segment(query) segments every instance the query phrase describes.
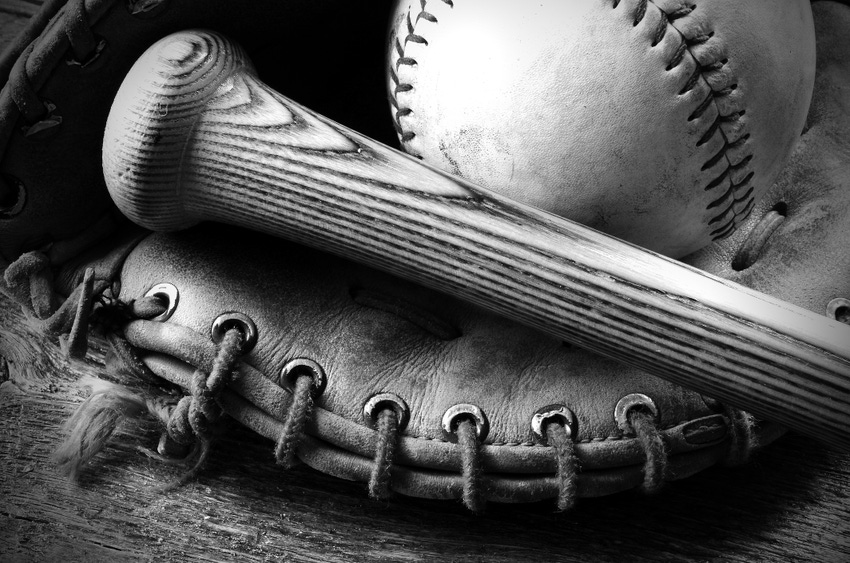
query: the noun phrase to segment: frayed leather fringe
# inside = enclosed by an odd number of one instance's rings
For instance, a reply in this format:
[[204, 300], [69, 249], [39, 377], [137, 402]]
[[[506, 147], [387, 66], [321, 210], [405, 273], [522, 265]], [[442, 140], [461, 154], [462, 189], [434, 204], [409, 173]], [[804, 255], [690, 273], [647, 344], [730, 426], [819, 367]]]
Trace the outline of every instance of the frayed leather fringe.
[[55, 451], [52, 458], [61, 472], [66, 475], [73, 481], [77, 481], [83, 468], [103, 449], [121, 422], [127, 419], [136, 419], [149, 411], [147, 401], [122, 386], [99, 382], [92, 393], [66, 422], [63, 427], [66, 437], [64, 441]]

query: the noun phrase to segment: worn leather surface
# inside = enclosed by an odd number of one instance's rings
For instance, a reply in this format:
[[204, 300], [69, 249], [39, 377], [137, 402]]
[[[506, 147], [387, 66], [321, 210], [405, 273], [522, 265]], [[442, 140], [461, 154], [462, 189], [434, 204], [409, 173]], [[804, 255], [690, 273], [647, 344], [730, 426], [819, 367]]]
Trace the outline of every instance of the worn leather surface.
[[530, 424], [532, 415], [545, 406], [562, 402], [573, 409], [579, 422], [578, 440], [616, 439], [622, 436], [612, 415], [619, 398], [638, 391], [654, 398], [661, 412], [661, 427], [672, 427], [690, 419], [714, 413], [700, 397], [652, 376], [629, 369], [502, 318], [396, 278], [315, 251], [249, 233], [219, 227], [149, 237], [127, 258], [122, 275], [122, 300], [138, 299], [159, 282], [173, 283], [180, 291], [179, 306], [169, 322], [207, 336], [216, 317], [231, 310], [248, 315], [258, 326], [261, 340], [245, 361], [270, 377], [275, 377], [290, 359], [307, 357], [321, 364], [329, 378], [319, 404], [349, 420], [361, 420], [363, 404], [376, 392], [391, 392], [403, 398], [411, 409], [408, 435], [434, 440], [443, 439], [441, 420], [445, 411], [458, 403], [472, 403], [484, 410], [490, 422], [489, 443], [535, 443]]
[[[308, 434], [298, 453], [299, 458], [316, 469], [345, 479], [366, 481], [373, 463], [375, 432], [365, 421], [347, 419], [325, 408], [315, 408], [306, 429]], [[557, 496], [556, 455], [550, 447], [496, 443], [482, 446], [482, 453], [489, 499], [507, 502], [526, 502]], [[459, 452], [456, 443], [444, 440], [429, 440], [403, 433], [398, 439], [393, 471], [393, 489], [408, 495], [430, 498], [458, 498], [463, 485]], [[208, 338], [187, 328], [172, 324], [135, 321], [126, 328], [126, 336], [138, 349], [143, 360], [154, 373], [185, 388], [189, 385], [195, 366], [209, 370], [216, 352]], [[283, 433], [283, 414], [291, 407], [292, 399], [285, 386], [242, 362], [236, 378], [219, 400], [227, 412], [241, 423], [273, 441]], [[642, 480], [644, 453], [636, 439], [581, 442], [575, 447], [582, 469], [577, 478], [578, 495], [598, 496], [622, 491], [639, 485]], [[724, 459], [727, 448], [725, 419], [719, 415], [709, 415], [663, 431], [664, 439], [671, 454], [666, 477], [670, 479], [685, 478]], [[759, 437], [765, 445], [781, 435], [782, 429], [773, 425], [764, 425], [759, 430]]]
[[[15, 195], [0, 200], [0, 265], [13, 261], [23, 252], [53, 246], [71, 245], [69, 249], [56, 248], [51, 255], [59, 263], [111, 232], [106, 225], [118, 215], [106, 191], [101, 169], [101, 149], [104, 125], [114, 97], [129, 68], [151, 43], [167, 34], [190, 27], [208, 27], [230, 35], [247, 49], [265, 81], [288, 95], [367, 134], [380, 137], [390, 130], [389, 120], [376, 120], [371, 116], [384, 114], [381, 55], [390, 0], [356, 3], [327, 0], [254, 1], [250, 2], [175, 0], [141, 3], [122, 0], [87, 0], [81, 21], [86, 23], [70, 25], [72, 2], [60, 9], [35, 40], [33, 50], [14, 61], [0, 61], [2, 69], [18, 68], [26, 71], [0, 76], [0, 178]], [[60, 120], [57, 125], [32, 134], [25, 133], [32, 124], [17, 106], [12, 91], [32, 90], [37, 98], [31, 105], [39, 109], [43, 100], [56, 107], [49, 120]], [[88, 36], [87, 26], [102, 49], [85, 67], [71, 62], [75, 56], [66, 32]], [[362, 64], [328, 64], [347, 56], [353, 49], [363, 56]], [[130, 6], [155, 6], [147, 12], [131, 14]]]
[[650, 2], [586, 0], [565, 2], [398, 0], [388, 50], [388, 90], [402, 148], [432, 164], [494, 190], [676, 258], [700, 248], [734, 228], [776, 179], [803, 127], [812, 89], [815, 51], [810, 6], [807, 0], [702, 1], [660, 0]]
[[[459, 457], [452, 436], [443, 432], [442, 417], [451, 406], [466, 403], [480, 407], [489, 421], [484, 460], [488, 472], [533, 475], [532, 481], [549, 480], [549, 485], [531, 484], [534, 498], [554, 491], [554, 453], [531, 432], [531, 417], [539, 410], [555, 403], [567, 406], [577, 418], [576, 440], [585, 478], [584, 495], [604, 494], [639, 484], [644, 454], [634, 435], [619, 428], [614, 416], [615, 404], [626, 395], [640, 392], [652, 398], [660, 411], [659, 428], [664, 430], [668, 447], [678, 466], [670, 475], [685, 476], [726, 458], [729, 439], [726, 420], [712, 401], [642, 372], [625, 367], [459, 301], [390, 276], [326, 254], [250, 232], [222, 226], [202, 226], [180, 233], [151, 235], [130, 254], [121, 273], [121, 299], [128, 302], [142, 297], [154, 286], [167, 281], [179, 289], [179, 303], [172, 317], [164, 322], [139, 320], [130, 324], [125, 333], [154, 372], [184, 386], [196, 366], [209, 370], [215, 351], [210, 332], [214, 320], [223, 313], [238, 312], [251, 317], [260, 333], [256, 347], [243, 358], [243, 371], [234, 392], [245, 400], [229, 399], [236, 418], [274, 440], [288, 407], [288, 383], [279, 381], [281, 370], [291, 360], [304, 357], [321, 365], [327, 377], [326, 389], [317, 399], [318, 413], [310, 432], [318, 449], [303, 446], [298, 455], [326, 472], [356, 478], [369, 463], [374, 434], [363, 414], [364, 404], [376, 393], [394, 393], [410, 406], [410, 422], [402, 433], [401, 463], [415, 474], [404, 490], [411, 494], [435, 496], [435, 482], [418, 474], [427, 469], [459, 473]], [[781, 433], [769, 426], [762, 438], [767, 444]], [[509, 500], [510, 485], [491, 498]], [[527, 499], [517, 483], [514, 500]]]

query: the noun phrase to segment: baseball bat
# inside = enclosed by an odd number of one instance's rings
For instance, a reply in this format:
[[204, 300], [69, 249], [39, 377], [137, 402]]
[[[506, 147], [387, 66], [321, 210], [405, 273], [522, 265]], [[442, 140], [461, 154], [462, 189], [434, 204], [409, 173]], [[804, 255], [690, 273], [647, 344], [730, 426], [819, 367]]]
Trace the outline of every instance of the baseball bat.
[[142, 226], [158, 231], [183, 229], [201, 221], [216, 221], [250, 228], [326, 250], [441, 290], [608, 357], [614, 358], [842, 449], [850, 448], [850, 326], [722, 279], [564, 219], [518, 203], [440, 171], [333, 122], [280, 95], [259, 81], [244, 51], [221, 36], [202, 30], [171, 35], [151, 47], [135, 64], [117, 94], [106, 127], [103, 149], [104, 175], [111, 194], [120, 210]]

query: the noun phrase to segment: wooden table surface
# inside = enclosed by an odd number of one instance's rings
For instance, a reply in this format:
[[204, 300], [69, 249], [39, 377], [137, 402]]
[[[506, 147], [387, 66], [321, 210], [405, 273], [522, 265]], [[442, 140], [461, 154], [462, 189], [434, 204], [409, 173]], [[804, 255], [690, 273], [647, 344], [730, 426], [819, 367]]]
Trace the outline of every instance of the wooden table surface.
[[[103, 374], [103, 346], [96, 341], [85, 361], [68, 362], [54, 344], [40, 337], [11, 301], [0, 294], [0, 561], [435, 561], [727, 561], [731, 562], [782, 561], [850, 562], [850, 454], [832, 451], [792, 433], [759, 453], [752, 463], [742, 468], [714, 468], [685, 480], [668, 484], [660, 494], [650, 497], [631, 492], [598, 499], [583, 499], [572, 513], [556, 513], [551, 501], [528, 505], [490, 505], [484, 515], [472, 515], [458, 502], [398, 498], [388, 503], [368, 500], [364, 485], [342, 481], [303, 467], [285, 472], [273, 462], [272, 443], [236, 425], [216, 447], [206, 470], [192, 483], [164, 495], [153, 492], [153, 486], [172, 477], [174, 472], [134, 451], [115, 446], [107, 449], [78, 485], [61, 478], [49, 459], [61, 435], [60, 426], [85, 396], [76, 383], [82, 377]], [[0, 4], [0, 47], [11, 38], [38, 6], [35, 0], [3, 0]], [[155, 428], [124, 429], [126, 441], [156, 441]]]

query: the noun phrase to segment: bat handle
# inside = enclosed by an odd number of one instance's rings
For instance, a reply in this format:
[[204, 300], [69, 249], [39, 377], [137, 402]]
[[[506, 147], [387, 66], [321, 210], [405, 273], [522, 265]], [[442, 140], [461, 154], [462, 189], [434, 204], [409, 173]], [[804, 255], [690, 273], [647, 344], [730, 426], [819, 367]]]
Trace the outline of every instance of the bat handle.
[[103, 150], [104, 175], [111, 194], [121, 211], [141, 225], [157, 231], [185, 228], [200, 221], [219, 221], [273, 234], [345, 256], [465, 299], [598, 353], [619, 360], [834, 445], [850, 450], [850, 327], [711, 275], [558, 217], [524, 206], [437, 170], [321, 117], [260, 83], [243, 51], [214, 33], [196, 31], [171, 35], [151, 47], [136, 63], [119, 90], [107, 122]]

